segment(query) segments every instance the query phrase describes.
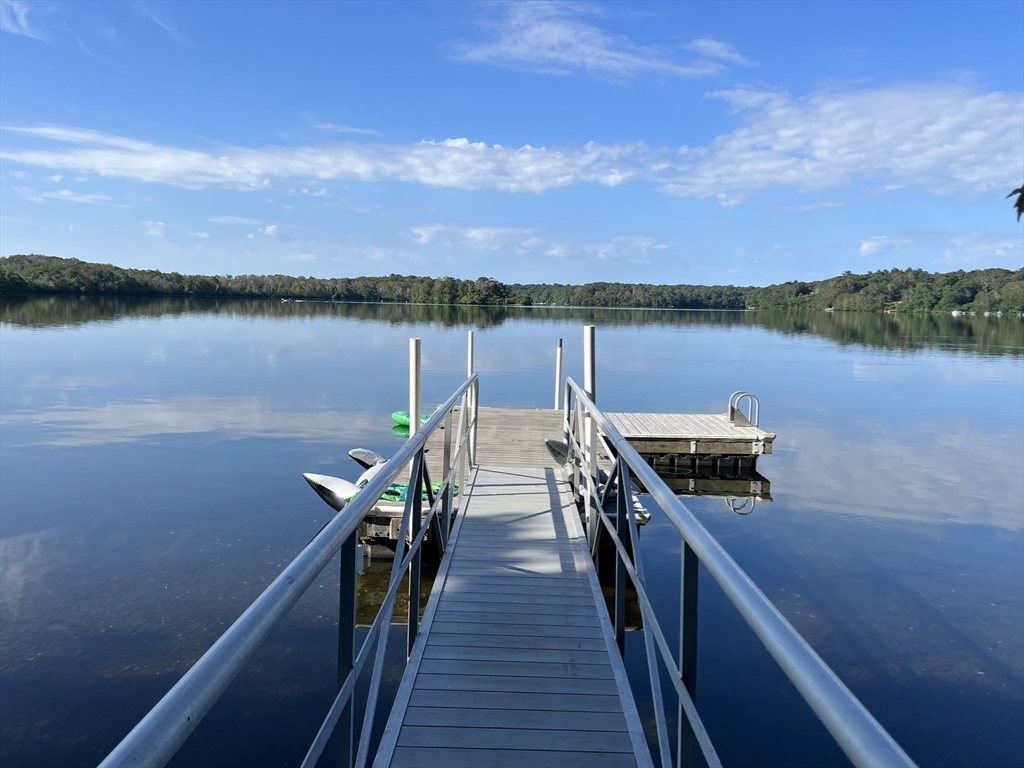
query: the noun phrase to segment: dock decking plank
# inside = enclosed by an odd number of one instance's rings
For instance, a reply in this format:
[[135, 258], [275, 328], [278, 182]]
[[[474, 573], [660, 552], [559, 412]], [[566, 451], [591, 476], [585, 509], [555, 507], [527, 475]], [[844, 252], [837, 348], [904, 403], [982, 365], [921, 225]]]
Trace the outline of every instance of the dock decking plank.
[[549, 463], [530, 466], [479, 466], [468, 488], [419, 633], [374, 765], [378, 768], [407, 765], [466, 766], [622, 765], [651, 766], [651, 759], [611, 631], [606, 609], [564, 479]]

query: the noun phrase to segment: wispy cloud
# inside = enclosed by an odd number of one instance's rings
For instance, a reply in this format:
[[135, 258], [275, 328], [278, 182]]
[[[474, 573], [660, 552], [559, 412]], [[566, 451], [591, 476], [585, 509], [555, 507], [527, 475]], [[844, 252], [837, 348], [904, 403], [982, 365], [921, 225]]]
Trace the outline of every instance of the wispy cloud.
[[377, 136], [381, 136], [381, 133], [373, 129], [354, 127], [329, 123], [314, 124], [314, 128], [348, 134], [353, 134]]
[[224, 225], [246, 225], [253, 226], [262, 224], [261, 220], [245, 217], [222, 215], [208, 217], [209, 222]]
[[142, 224], [146, 231], [147, 235], [161, 238], [165, 237], [167, 226], [164, 222], [154, 221], [143, 221]]
[[698, 38], [689, 43], [686, 47], [709, 59], [715, 59], [743, 66], [754, 66], [757, 64], [740, 54], [731, 44], [710, 38]]
[[[409, 182], [450, 189], [537, 193], [578, 184], [595, 184], [611, 187], [643, 180], [668, 195], [716, 199], [723, 205], [734, 205], [763, 190], [779, 186], [810, 194], [858, 183], [882, 191], [910, 186], [935, 194], [971, 196], [1013, 187], [1024, 172], [1024, 95], [984, 91], [958, 84], [933, 85], [822, 92], [801, 99], [782, 92], [750, 88], [709, 94], [726, 101], [741, 117], [743, 125], [702, 147], [652, 148], [642, 142], [626, 144], [587, 143], [576, 147], [510, 147], [458, 138], [409, 144], [353, 143], [251, 148], [227, 145], [208, 152], [161, 145], [85, 129], [55, 126], [28, 127], [4, 126], [6, 132], [57, 144], [49, 149], [12, 149], [8, 140], [0, 155], [6, 161], [50, 169], [165, 183], [194, 189], [266, 190], [278, 179], [295, 179], [314, 185], [328, 180]], [[830, 207], [832, 202], [811, 200], [807, 206]], [[215, 223], [260, 223], [218, 218]]]
[[902, 250], [913, 243], [912, 239], [904, 236], [902, 237], [896, 236], [892, 237], [883, 235], [884, 236], [875, 236], [859, 241], [859, 252], [861, 256], [870, 257]]
[[931, 264], [948, 268], [952, 266], [969, 267], [984, 263], [994, 266], [1005, 265], [1010, 268], [1019, 267], [1024, 251], [1024, 246], [1018, 237], [976, 232], [916, 231], [870, 237], [859, 241], [859, 254], [866, 257], [873, 257], [913, 249], [920, 252], [935, 254]]
[[739, 202], [758, 190], [783, 185], [807, 192], [849, 185], [857, 180], [878, 179], [880, 185], [896, 188], [911, 185], [937, 194], [975, 194], [1001, 189], [1024, 174], [1024, 153], [1020, 138], [1024, 129], [1024, 97], [1019, 93], [983, 92], [964, 85], [937, 84], [847, 91], [824, 91], [800, 100], [787, 93], [748, 88], [708, 94], [723, 99], [744, 116], [745, 125], [701, 148], [685, 148], [679, 152], [679, 178], [662, 186], [670, 194], [692, 197], [716, 197], [724, 204]]
[[188, 39], [180, 32], [177, 24], [167, 4], [146, 0], [137, 0], [131, 3], [132, 8], [140, 15], [155, 23], [165, 31], [172, 40], [181, 43], [189, 43]]
[[41, 6], [20, 0], [0, 0], [0, 30], [6, 32], [39, 40], [46, 40], [47, 36], [39, 25], [30, 20], [30, 11], [33, 15]]
[[787, 205], [779, 206], [779, 209], [791, 212], [802, 213], [814, 212], [845, 207], [846, 203], [835, 201], [816, 201], [816, 202], [798, 205]]
[[638, 45], [625, 36], [610, 34], [583, 19], [589, 15], [596, 15], [595, 8], [580, 3], [538, 2], [500, 4], [494, 7], [492, 18], [483, 26], [494, 35], [486, 42], [461, 42], [452, 47], [459, 58], [465, 61], [491, 64], [544, 73], [565, 75], [578, 70], [597, 76], [631, 77], [644, 73], [654, 73], [679, 77], [700, 77], [717, 74], [724, 69], [720, 63], [704, 60], [680, 64], [655, 47]]
[[975, 269], [980, 264], [1005, 264], [1011, 268], [1020, 267], [1024, 258], [1024, 248], [1019, 237], [1010, 237], [1003, 235], [994, 235], [982, 233], [968, 233], [951, 237], [948, 241], [941, 257], [937, 258], [933, 263], [945, 265], [968, 266]]
[[46, 191], [37, 191], [32, 188], [24, 186], [16, 186], [13, 191], [21, 197], [31, 202], [44, 202], [48, 199], [53, 199], [86, 204], [115, 205], [111, 197], [107, 195], [95, 193], [93, 194], [77, 193], [69, 189]]
[[448, 249], [513, 253], [519, 255], [537, 255], [558, 258], [579, 257], [614, 258], [648, 262], [651, 252], [666, 250], [667, 246], [657, 238], [633, 235], [615, 236], [602, 241], [576, 242], [555, 236], [540, 229], [531, 228], [488, 226], [463, 226], [443, 224], [431, 224], [414, 227], [410, 230], [419, 245]]

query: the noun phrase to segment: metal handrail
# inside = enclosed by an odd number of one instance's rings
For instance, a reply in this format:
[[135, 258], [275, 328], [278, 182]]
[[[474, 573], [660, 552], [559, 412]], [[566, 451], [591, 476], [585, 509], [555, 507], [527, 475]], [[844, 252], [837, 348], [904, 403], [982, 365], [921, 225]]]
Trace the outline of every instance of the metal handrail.
[[[417, 626], [419, 589], [419, 550], [428, 529], [434, 527], [442, 546], [453, 519], [452, 500], [456, 474], [462, 466], [462, 448], [471, 463], [474, 456], [479, 380], [476, 374], [469, 376], [392, 457], [384, 468], [331, 520], [100, 764], [101, 768], [116, 766], [164, 766], [330, 561], [341, 549], [341, 588], [342, 614], [348, 605], [352, 615], [347, 628], [344, 615], [339, 622], [339, 648], [348, 647], [344, 681], [339, 681], [339, 692], [326, 720], [334, 720], [320, 743], [320, 751], [345, 708], [351, 717], [351, 696], [375, 635], [389, 622], [402, 572], [412, 566], [416, 579], [410, 578], [410, 646]], [[359, 526], [394, 480], [411, 465], [413, 469], [389, 591], [357, 656], [352, 645], [355, 619], [355, 557]], [[443, 423], [447, 424], [445, 477], [435, 497], [423, 459], [427, 439]], [[451, 413], [461, 400], [459, 437], [454, 456], [449, 456]], [[425, 520], [421, 518], [423, 486], [431, 506]], [[411, 529], [412, 538], [406, 555], [402, 557], [406, 534]], [[308, 761], [324, 732], [323, 727], [307, 757]], [[352, 733], [349, 721], [348, 748], [351, 762]]]
[[[573, 378], [566, 379], [563, 433], [569, 447], [570, 475], [578, 495], [582, 497], [591, 549], [596, 553], [601, 529], [609, 534], [616, 549], [615, 632], [621, 648], [624, 636], [625, 576], [627, 572], [636, 589], [645, 629], [649, 665], [653, 660], [650, 645], [656, 645], [680, 699], [678, 765], [692, 764], [692, 748], [683, 749], [687, 734], [698, 742], [709, 765], [720, 764], [694, 706], [696, 663], [696, 562], [702, 563], [852, 763], [857, 766], [915, 766], [912, 760], [766, 597], [724, 549], [649, 466]], [[646, 591], [636, 529], [630, 501], [630, 471], [647, 490], [683, 539], [680, 654], [678, 664], [673, 658]], [[603, 497], [598, 492], [596, 449], [598, 440], [616, 464], [605, 482]], [[655, 713], [663, 762], [667, 754], [663, 711]], [[614, 482], [616, 490], [614, 522], [604, 507]], [[652, 672], [652, 692], [658, 677]], [[654, 699], [660, 697], [660, 684]], [[575, 407], [569, 405], [574, 395]]]

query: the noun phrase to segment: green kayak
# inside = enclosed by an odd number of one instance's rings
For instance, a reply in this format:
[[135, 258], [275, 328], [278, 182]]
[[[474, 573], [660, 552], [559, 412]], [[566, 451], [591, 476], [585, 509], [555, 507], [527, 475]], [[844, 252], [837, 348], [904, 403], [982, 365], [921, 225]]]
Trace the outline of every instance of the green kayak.
[[[392, 483], [381, 497], [381, 501], [394, 502], [403, 502], [407, 499], [408, 489], [408, 484], [400, 484]], [[431, 484], [435, 495], [441, 490], [442, 483], [436, 482]], [[425, 488], [422, 494], [423, 501], [428, 499]], [[457, 485], [454, 489], [454, 495], [458, 495], [459, 491]]]
[[[404, 410], [400, 411], [392, 412], [391, 416], [396, 425], [408, 427], [410, 423], [410, 416], [408, 410]], [[425, 423], [431, 417], [428, 415], [421, 415], [420, 420], [421, 425]]]

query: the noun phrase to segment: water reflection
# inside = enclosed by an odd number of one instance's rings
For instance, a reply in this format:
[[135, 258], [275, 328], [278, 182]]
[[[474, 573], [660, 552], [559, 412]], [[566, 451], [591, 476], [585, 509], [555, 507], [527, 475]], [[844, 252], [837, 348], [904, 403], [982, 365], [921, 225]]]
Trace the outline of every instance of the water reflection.
[[[463, 377], [466, 326], [477, 327], [483, 406], [550, 407], [554, 339], [566, 337], [566, 372], [578, 378], [580, 324], [598, 322], [599, 403], [610, 411], [720, 411], [730, 390], [745, 388], [761, 396], [764, 424], [779, 436], [752, 474], [678, 473], [684, 502], [921, 764], [1020, 765], [1024, 760], [1024, 517], [1019, 476], [1024, 460], [1024, 326], [1016, 319], [627, 311], [292, 304], [263, 301], [37, 299], [0, 302], [0, 764], [94, 765], [321, 528], [331, 511], [306, 486], [300, 474], [313, 470], [354, 480], [360, 469], [345, 454], [360, 445], [388, 457], [398, 446], [389, 413], [405, 406], [407, 337], [424, 337], [424, 402], [442, 400]], [[296, 764], [333, 696], [337, 635], [337, 566], [326, 571], [185, 748], [180, 765]], [[728, 765], [819, 765], [835, 757], [771, 662], [709, 578], [701, 578], [700, 707]], [[653, 518], [640, 534], [648, 578], [666, 633], [678, 624], [678, 535], [646, 496]], [[391, 566], [382, 561], [363, 573], [366, 618]], [[718, 493], [773, 501], [742, 518], [728, 510]], [[643, 688], [642, 637], [629, 632], [627, 662]]]
[[809, 335], [828, 339], [838, 344], [905, 350], [937, 348], [974, 354], [1019, 357], [1024, 354], [1024, 322], [1015, 317], [952, 316], [948, 314], [894, 315], [871, 313], [831, 313], [776, 310], [742, 311], [702, 311], [531, 307], [493, 307], [320, 302], [312, 301], [287, 302], [271, 299], [149, 298], [43, 297], [0, 297], [0, 323], [26, 327], [67, 327], [97, 322], [110, 323], [121, 320], [205, 315], [235, 319], [285, 319], [344, 318], [368, 322], [405, 325], [429, 325], [441, 328], [472, 327], [487, 329], [518, 321], [570, 321], [582, 324], [673, 327], [712, 326], [728, 328], [756, 328], [793, 336]]
[[0, 426], [10, 429], [18, 427], [25, 428], [16, 433], [13, 443], [78, 447], [137, 441], [160, 435], [182, 435], [217, 432], [232, 438], [285, 438], [327, 442], [334, 441], [342, 431], [370, 431], [380, 420], [379, 416], [357, 412], [315, 411], [302, 413], [275, 409], [271, 401], [265, 397], [222, 398], [196, 397], [138, 402], [113, 402], [95, 407], [48, 408], [33, 413], [0, 414]]

